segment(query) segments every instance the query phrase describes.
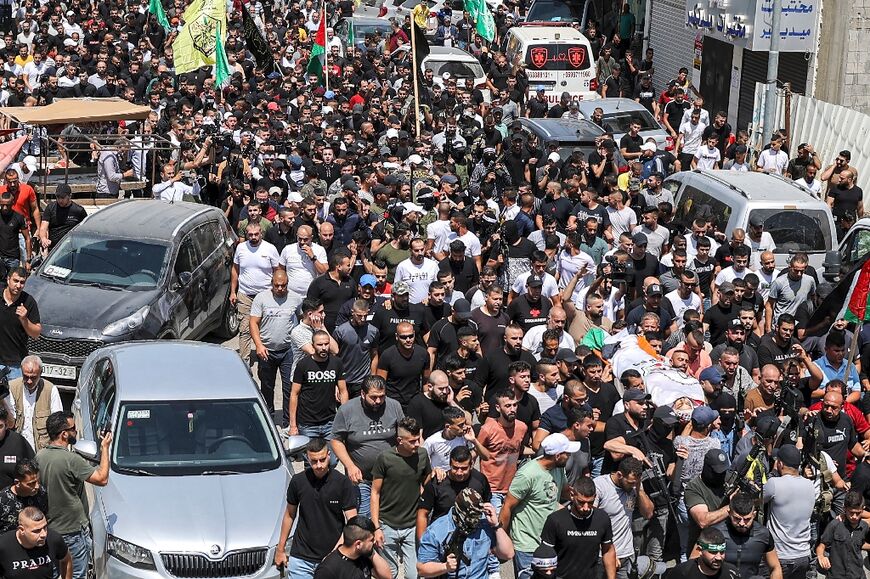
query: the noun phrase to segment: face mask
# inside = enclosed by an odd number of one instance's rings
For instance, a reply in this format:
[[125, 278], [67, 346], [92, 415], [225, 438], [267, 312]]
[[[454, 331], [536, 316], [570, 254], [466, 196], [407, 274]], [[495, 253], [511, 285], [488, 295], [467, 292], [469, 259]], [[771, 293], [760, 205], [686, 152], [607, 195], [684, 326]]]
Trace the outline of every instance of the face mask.
[[721, 430], [726, 433], [731, 432], [735, 426], [736, 416], [734, 412], [722, 413], [720, 411], [720, 420]]
[[708, 465], [704, 464], [701, 475], [703, 483], [710, 488], [719, 488], [723, 486], [725, 481], [726, 475], [725, 473], [715, 473]]
[[654, 419], [650, 428], [650, 432], [655, 440], [663, 440], [667, 438], [673, 430], [672, 427], [665, 424], [660, 420]]

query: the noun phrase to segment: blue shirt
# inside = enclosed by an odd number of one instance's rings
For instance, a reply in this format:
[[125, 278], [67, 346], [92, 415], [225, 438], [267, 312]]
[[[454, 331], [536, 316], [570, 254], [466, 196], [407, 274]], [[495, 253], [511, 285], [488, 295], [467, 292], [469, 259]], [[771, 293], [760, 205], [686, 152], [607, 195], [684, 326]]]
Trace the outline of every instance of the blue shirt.
[[[488, 567], [488, 560], [490, 552], [496, 543], [495, 532], [484, 519], [474, 532], [465, 540], [464, 551], [470, 562], [466, 564], [461, 561], [457, 573], [450, 573], [451, 579], [487, 579], [489, 574]], [[417, 555], [417, 561], [421, 563], [436, 562], [444, 562], [446, 558], [446, 548], [456, 527], [453, 520], [453, 508], [448, 513], [432, 522], [422, 536]]]
[[861, 385], [857, 370], [854, 363], [851, 366], [848, 381], [844, 378], [847, 362], [845, 358], [839, 367], [835, 368], [825, 355], [813, 361], [822, 371], [824, 378], [820, 384], [818, 389], [824, 389], [829, 382], [836, 379], [840, 380], [846, 383], [849, 390], [853, 392], [862, 390]]

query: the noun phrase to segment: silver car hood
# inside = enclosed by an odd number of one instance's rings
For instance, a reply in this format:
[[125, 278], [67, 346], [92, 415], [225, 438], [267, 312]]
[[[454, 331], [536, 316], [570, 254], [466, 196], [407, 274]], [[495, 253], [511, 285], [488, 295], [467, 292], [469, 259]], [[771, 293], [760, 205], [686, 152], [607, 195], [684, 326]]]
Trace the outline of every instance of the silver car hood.
[[155, 552], [194, 552], [209, 553], [213, 545], [219, 545], [222, 554], [233, 550], [274, 546], [277, 542], [286, 502], [286, 492], [290, 476], [283, 464], [274, 470], [261, 473], [230, 475], [184, 476], [129, 476], [112, 471], [108, 486], [98, 489], [107, 529], [110, 534]]

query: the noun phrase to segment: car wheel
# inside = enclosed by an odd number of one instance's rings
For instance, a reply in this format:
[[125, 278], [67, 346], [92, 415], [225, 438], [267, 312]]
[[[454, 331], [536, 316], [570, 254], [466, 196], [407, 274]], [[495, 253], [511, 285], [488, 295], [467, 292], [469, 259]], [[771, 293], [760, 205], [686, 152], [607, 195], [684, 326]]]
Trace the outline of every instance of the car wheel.
[[239, 322], [237, 313], [235, 308], [227, 301], [222, 314], [221, 323], [215, 332], [220, 337], [226, 339], [232, 338], [238, 333], [239, 327]]

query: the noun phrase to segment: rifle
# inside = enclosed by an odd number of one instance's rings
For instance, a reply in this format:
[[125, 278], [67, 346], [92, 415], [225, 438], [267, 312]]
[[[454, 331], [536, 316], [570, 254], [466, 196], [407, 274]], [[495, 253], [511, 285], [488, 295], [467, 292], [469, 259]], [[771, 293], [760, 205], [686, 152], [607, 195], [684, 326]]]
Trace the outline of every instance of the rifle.
[[812, 420], [812, 426], [805, 428], [802, 464], [802, 470], [805, 474], [808, 468], [812, 479], [818, 478], [820, 486], [820, 492], [814, 506], [813, 519], [817, 521], [823, 513], [829, 512], [833, 498], [832, 483], [832, 475], [822, 457], [819, 442], [821, 434], [821, 428], [818, 414]]
[[468, 534], [464, 528], [457, 526], [450, 536], [445, 548], [445, 557], [452, 555], [456, 557], [457, 563], [457, 568], [454, 574], [457, 578], [461, 564], [470, 565], [470, 559], [464, 551], [464, 544], [468, 536]]
[[762, 441], [755, 442], [740, 469], [736, 471], [731, 471], [726, 480], [724, 488], [724, 495], [719, 507], [720, 508], [724, 507], [730, 500], [730, 496], [737, 490], [741, 490], [755, 496], [758, 492], [757, 488], [753, 485], [748, 484], [746, 477], [759, 455], [764, 451], [764, 445]]
[[642, 481], [649, 481], [654, 491], [649, 494], [650, 499], [654, 501], [660, 498], [666, 499], [668, 511], [675, 521], [678, 520], [675, 505], [677, 501], [677, 497], [671, 491], [667, 475], [658, 454], [651, 451], [648, 441], [646, 440], [644, 431], [638, 431], [632, 436], [649, 460], [650, 468], [643, 471], [641, 478]]

